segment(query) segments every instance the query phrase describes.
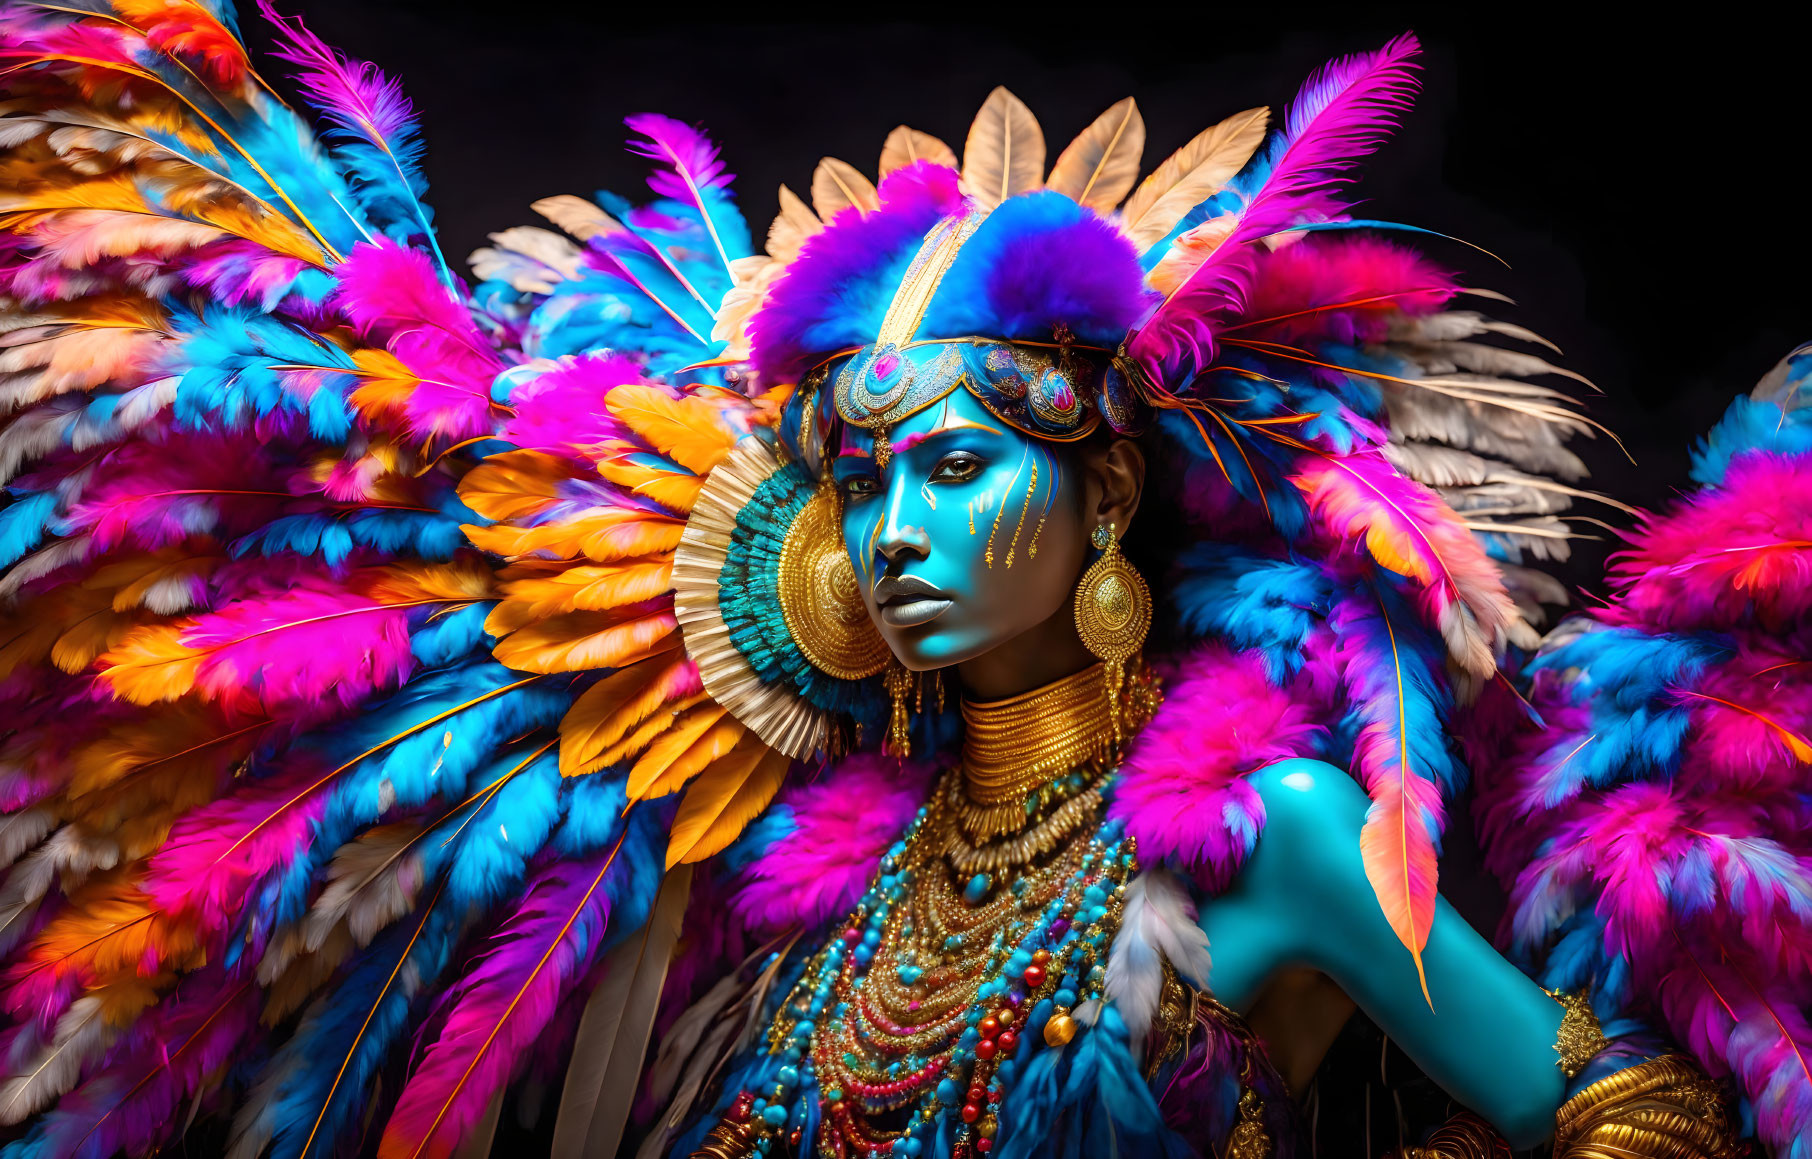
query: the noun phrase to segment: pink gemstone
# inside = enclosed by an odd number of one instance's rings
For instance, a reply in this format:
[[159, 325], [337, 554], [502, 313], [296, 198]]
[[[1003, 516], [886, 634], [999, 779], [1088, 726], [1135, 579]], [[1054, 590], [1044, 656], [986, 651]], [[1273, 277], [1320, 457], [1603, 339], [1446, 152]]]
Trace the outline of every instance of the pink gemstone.
[[873, 369], [877, 377], [884, 378], [891, 376], [899, 366], [899, 356], [889, 353], [876, 358]]
[[914, 1012], [918, 1011], [920, 1007], [920, 1002], [917, 1000], [910, 1000], [908, 1006], [909, 1011]]
[[1075, 396], [1067, 381], [1060, 376], [1053, 374], [1047, 384], [1051, 389], [1051, 395], [1054, 405], [1060, 410], [1066, 411], [1072, 409], [1075, 404]]

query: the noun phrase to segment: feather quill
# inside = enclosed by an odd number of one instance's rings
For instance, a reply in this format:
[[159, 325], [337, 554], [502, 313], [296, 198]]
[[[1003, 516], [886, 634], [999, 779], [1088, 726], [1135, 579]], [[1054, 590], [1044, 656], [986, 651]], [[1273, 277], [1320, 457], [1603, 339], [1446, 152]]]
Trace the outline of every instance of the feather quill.
[[1039, 188], [1045, 169], [1046, 148], [1042, 130], [1029, 108], [1006, 88], [998, 87], [992, 91], [972, 123], [965, 143], [961, 190], [983, 210], [991, 209], [1010, 197]]
[[1138, 176], [1145, 140], [1145, 127], [1134, 98], [1127, 97], [1110, 107], [1062, 151], [1053, 167], [1045, 186], [1103, 214], [1110, 212], [1132, 188]]
[[1121, 227], [1142, 253], [1164, 239], [1187, 213], [1216, 193], [1243, 168], [1262, 142], [1269, 118], [1269, 109], [1260, 107], [1237, 113], [1202, 132], [1171, 156], [1141, 182], [1120, 212]]
[[814, 173], [811, 186], [813, 208], [818, 218], [827, 224], [846, 210], [852, 209], [865, 214], [877, 210], [880, 204], [875, 185], [852, 166], [835, 158], [822, 158]]
[[879, 163], [879, 176], [883, 178], [894, 171], [922, 161], [954, 169], [958, 167], [957, 157], [948, 144], [936, 137], [901, 124], [889, 133], [884, 143]]

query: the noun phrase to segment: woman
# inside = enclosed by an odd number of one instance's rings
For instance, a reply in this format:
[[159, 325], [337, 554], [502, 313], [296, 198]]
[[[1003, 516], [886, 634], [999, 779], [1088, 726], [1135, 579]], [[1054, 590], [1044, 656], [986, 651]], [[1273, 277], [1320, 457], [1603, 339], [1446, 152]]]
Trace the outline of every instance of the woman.
[[[1523, 916], [1522, 943], [1570, 993], [1546, 994], [1437, 901], [1435, 857], [1445, 794], [1464, 779], [1445, 732], [1453, 701], [1489, 686], [1544, 582], [1519, 563], [1578, 472], [1561, 436], [1587, 426], [1553, 391], [1513, 380], [1549, 364], [1468, 338], [1522, 332], [1449, 307], [1457, 284], [1414, 253], [1360, 234], [1335, 193], [1408, 101], [1413, 39], [1328, 66], [1266, 144], [1262, 109], [1208, 129], [1135, 188], [1143, 133], [1130, 100], [1112, 108], [1045, 171], [1037, 122], [1002, 89], [977, 118], [963, 156], [908, 128], [888, 138], [881, 184], [829, 160], [754, 256], [714, 147], [675, 121], [635, 117], [636, 149], [659, 162], [652, 207], [555, 197], [537, 206], [571, 237], [517, 229], [474, 257], [483, 285], [468, 298], [433, 244], [406, 106], [382, 77], [281, 22], [281, 51], [336, 132], [327, 154], [264, 85], [220, 12], [119, 3], [104, 12], [7, 9], [12, 419], [5, 449], [29, 464], [0, 523], [11, 556], [5, 845], [7, 1120], [16, 1155], [146, 1153], [204, 1114], [230, 1118], [234, 1154], [484, 1154], [505, 1100], [562, 1080], [555, 1153], [613, 1151], [640, 1090], [648, 1154], [1284, 1154], [1297, 1135], [1290, 1099], [1356, 1001], [1475, 1116], [1442, 1127], [1423, 1154], [1469, 1155], [1553, 1138], [1561, 1153], [1726, 1154], [1734, 1144], [1720, 1089], [1629, 1017], [1721, 990], [1616, 957], [1634, 910], [1606, 886], [1594, 928], [1574, 900]], [[1730, 1024], [1672, 1025], [1706, 1065], [1735, 1072], [1774, 1146], [1805, 1123], [1791, 1026], [1730, 1007]], [[1605, 814], [1580, 793], [1530, 806], [1504, 795], [1509, 872], [1548, 865], [1541, 833]]]

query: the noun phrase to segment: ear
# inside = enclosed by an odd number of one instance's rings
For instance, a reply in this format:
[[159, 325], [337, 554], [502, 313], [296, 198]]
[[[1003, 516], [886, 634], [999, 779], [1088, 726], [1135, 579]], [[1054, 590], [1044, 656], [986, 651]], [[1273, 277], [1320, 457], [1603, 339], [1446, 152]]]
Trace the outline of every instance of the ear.
[[1145, 460], [1139, 445], [1134, 440], [1116, 437], [1109, 440], [1104, 448], [1088, 457], [1088, 470], [1091, 485], [1086, 496], [1091, 506], [1085, 513], [1091, 518], [1091, 525], [1113, 524], [1119, 537], [1124, 537], [1139, 506], [1146, 470]]

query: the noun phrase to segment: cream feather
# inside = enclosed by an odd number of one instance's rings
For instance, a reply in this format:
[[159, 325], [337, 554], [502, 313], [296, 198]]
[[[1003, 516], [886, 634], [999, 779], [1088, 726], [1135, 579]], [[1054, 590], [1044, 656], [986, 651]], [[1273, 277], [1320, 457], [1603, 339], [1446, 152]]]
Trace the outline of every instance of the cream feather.
[[119, 1034], [106, 1017], [104, 1000], [94, 994], [77, 999], [58, 1019], [50, 1041], [33, 1054], [12, 1060], [7, 1080], [0, 1084], [0, 1126], [19, 1123], [73, 1088], [85, 1065], [108, 1047]]
[[556, 1159], [579, 1159], [616, 1154], [629, 1117], [660, 996], [685, 915], [694, 870], [688, 864], [671, 869], [663, 880], [647, 924], [607, 956], [602, 979], [587, 1002], [577, 1030], [559, 1106], [550, 1154]]
[[8, 950], [29, 925], [31, 916], [52, 885], [60, 883], [66, 891], [82, 883], [92, 872], [113, 868], [119, 861], [119, 846], [109, 837], [91, 833], [80, 824], [67, 824], [12, 866], [0, 888], [0, 953]]
[[895, 170], [920, 161], [929, 161], [935, 164], [953, 168], [957, 167], [957, 158], [951, 147], [939, 138], [901, 124], [890, 132], [883, 145], [878, 172], [882, 178]]
[[805, 240], [823, 229], [823, 222], [788, 186], [781, 184], [778, 195], [779, 212], [769, 227], [766, 248], [769, 257], [780, 263], [790, 262], [798, 253]]
[[1039, 187], [1045, 170], [1046, 148], [1042, 131], [1030, 109], [1005, 87], [994, 88], [971, 124], [965, 144], [961, 184], [963, 191], [983, 209], [991, 209], [1007, 198]]
[[1488, 318], [1475, 311], [1450, 310], [1431, 315], [1415, 316], [1399, 312], [1392, 315], [1388, 332], [1390, 340], [1411, 343], [1457, 341], [1485, 334], [1497, 334], [1516, 340], [1543, 346], [1557, 354], [1562, 353], [1558, 346], [1532, 331], [1517, 325]]
[[[1207, 936], [1198, 923], [1196, 908], [1181, 880], [1168, 869], [1156, 868], [1140, 873], [1126, 886], [1122, 922], [1111, 947], [1104, 985], [1104, 1000], [1113, 1002], [1127, 1027], [1135, 1055], [1141, 1054], [1162, 995], [1163, 963], [1167, 960], [1182, 980], [1199, 989], [1207, 989], [1211, 963]], [[1098, 1010], [1090, 1009], [1087, 1021], [1098, 1017]]]
[[1234, 114], [1201, 133], [1167, 159], [1141, 183], [1121, 211], [1121, 228], [1142, 253], [1161, 241], [1189, 211], [1214, 194], [1242, 169], [1263, 141], [1270, 110], [1260, 107]]
[[39, 845], [55, 824], [55, 816], [49, 809], [39, 806], [0, 817], [0, 869], [10, 867], [30, 850]]
[[1145, 126], [1133, 97], [1126, 97], [1109, 108], [1062, 151], [1054, 165], [1045, 186], [1103, 214], [1112, 210], [1131, 190], [1138, 177], [1145, 141]]
[[582, 251], [568, 239], [548, 230], [527, 226], [518, 226], [488, 235], [496, 246], [476, 249], [468, 259], [477, 278], [503, 280], [522, 293], [552, 294], [561, 282], [577, 279], [582, 265]]
[[624, 227], [602, 209], [590, 201], [574, 195], [556, 195], [531, 202], [531, 209], [569, 234], [583, 241], [599, 234], [623, 231]]
[[821, 160], [814, 173], [811, 186], [812, 203], [818, 217], [827, 223], [837, 214], [852, 207], [865, 214], [879, 208], [879, 201], [874, 184], [851, 165], [835, 158], [826, 157]]

